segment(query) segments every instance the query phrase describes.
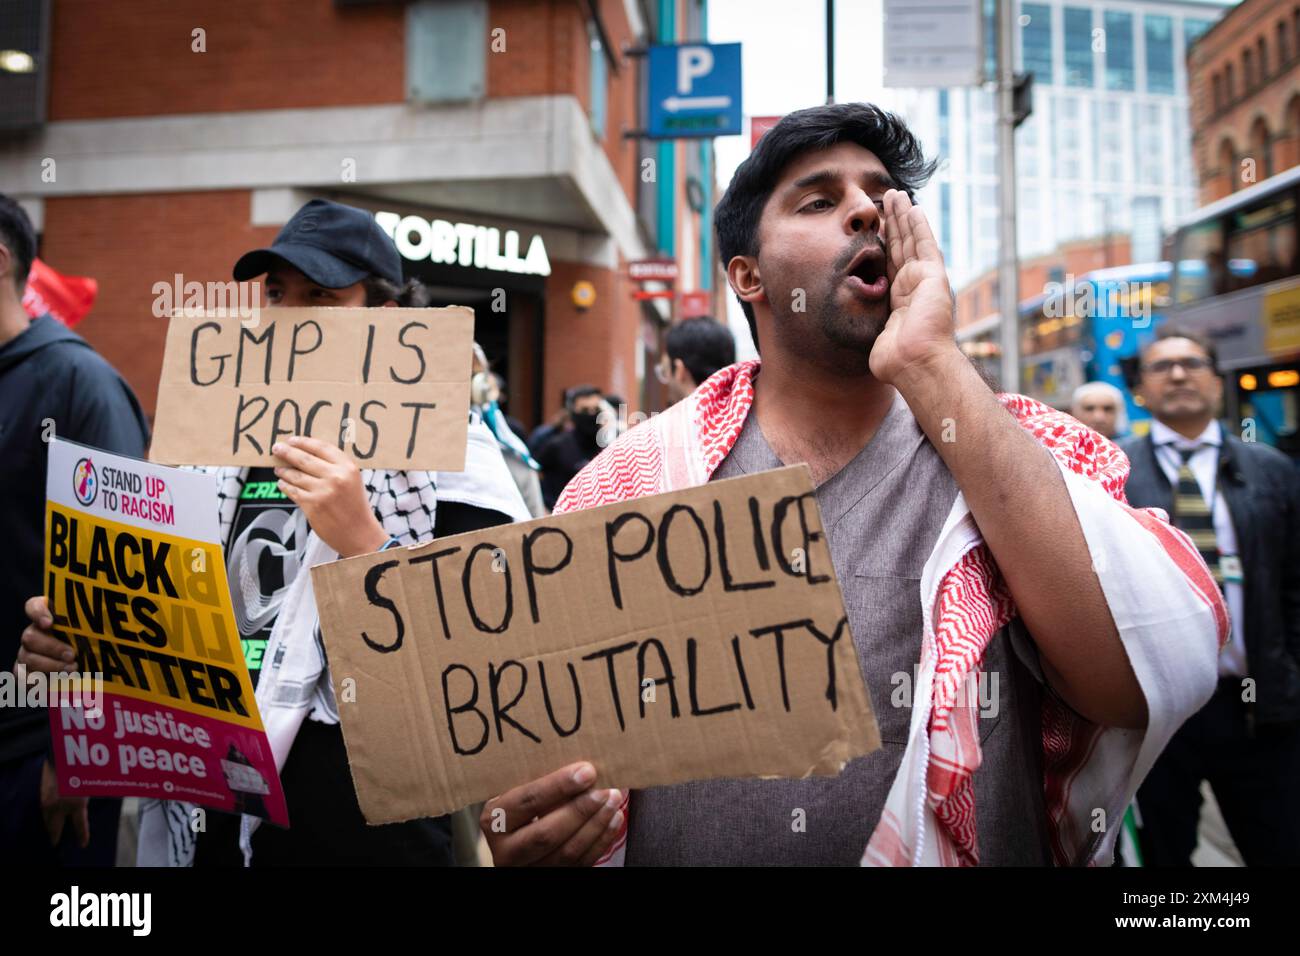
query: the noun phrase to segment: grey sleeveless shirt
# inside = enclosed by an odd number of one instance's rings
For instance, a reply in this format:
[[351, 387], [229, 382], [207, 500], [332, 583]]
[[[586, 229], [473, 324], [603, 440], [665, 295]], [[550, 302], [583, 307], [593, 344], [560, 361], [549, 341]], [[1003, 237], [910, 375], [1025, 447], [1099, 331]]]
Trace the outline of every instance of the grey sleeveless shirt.
[[[857, 864], [876, 825], [905, 748], [910, 717], [911, 688], [922, 640], [921, 573], [958, 492], [955, 481], [900, 395], [868, 444], [840, 471], [815, 490], [852, 633], [881, 734], [880, 750], [849, 763], [839, 776], [789, 780], [710, 780], [632, 792], [626, 860], [627, 865], [748, 865]], [[1043, 792], [1040, 721], [1041, 687], [1020, 655], [1036, 670], [1032, 647], [1003, 630], [993, 638], [985, 655], [979, 687], [982, 765], [975, 775], [977, 830], [982, 865], [1037, 865], [1050, 863]], [[732, 450], [713, 475], [713, 481], [782, 467], [751, 411]]]

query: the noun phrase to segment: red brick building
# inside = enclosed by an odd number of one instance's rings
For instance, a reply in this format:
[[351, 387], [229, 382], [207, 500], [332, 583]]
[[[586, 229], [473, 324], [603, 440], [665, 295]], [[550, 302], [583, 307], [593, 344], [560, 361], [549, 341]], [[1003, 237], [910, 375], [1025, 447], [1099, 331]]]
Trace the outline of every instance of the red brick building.
[[1188, 80], [1191, 93], [1194, 162], [1198, 173], [1202, 206], [1300, 164], [1300, 4], [1283, 0], [1244, 0], [1201, 36], [1188, 52]]
[[[633, 409], [660, 406], [653, 372], [671, 304], [634, 301], [625, 263], [662, 254], [677, 258], [688, 288], [718, 288], [710, 251], [711, 143], [647, 143], [624, 134], [637, 128], [643, 64], [627, 48], [704, 37], [702, 0], [226, 0], [134, 0], [129, 6], [92, 0], [28, 0], [27, 7], [47, 14], [44, 119], [28, 131], [0, 131], [0, 184], [30, 210], [41, 237], [40, 256], [59, 271], [95, 277], [101, 290], [93, 312], [76, 328], [129, 379], [150, 413], [155, 404], [164, 330], [151, 308], [155, 282], [227, 280], [239, 254], [270, 242], [288, 217], [310, 197], [331, 198], [372, 210], [397, 238], [407, 273], [428, 283], [438, 304], [470, 305], [476, 309], [476, 336], [509, 384], [510, 411], [530, 426], [557, 410], [563, 388], [585, 381], [626, 398]], [[662, 201], [661, 189], [677, 200], [691, 177], [704, 183], [709, 202], [693, 213], [685, 201]], [[457, 229], [459, 256], [435, 261], [428, 235]], [[584, 309], [575, 304], [578, 283], [590, 283], [596, 299]]]

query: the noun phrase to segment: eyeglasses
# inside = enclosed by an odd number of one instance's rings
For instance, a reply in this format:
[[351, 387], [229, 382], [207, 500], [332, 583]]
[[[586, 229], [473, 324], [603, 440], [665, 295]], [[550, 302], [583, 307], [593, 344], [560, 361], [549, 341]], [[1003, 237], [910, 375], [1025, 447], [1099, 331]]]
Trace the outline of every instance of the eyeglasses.
[[1168, 375], [1176, 365], [1183, 368], [1186, 373], [1190, 373], [1208, 370], [1212, 369], [1212, 364], [1207, 358], [1193, 357], [1179, 359], [1163, 359], [1142, 365], [1142, 371], [1155, 375]]

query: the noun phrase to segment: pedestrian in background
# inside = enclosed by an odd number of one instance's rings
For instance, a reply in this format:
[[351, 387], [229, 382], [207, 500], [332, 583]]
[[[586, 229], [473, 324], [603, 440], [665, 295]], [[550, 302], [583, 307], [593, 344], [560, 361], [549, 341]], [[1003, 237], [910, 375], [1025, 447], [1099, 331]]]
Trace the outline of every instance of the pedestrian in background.
[[471, 381], [471, 404], [496, 439], [506, 465], [532, 517], [542, 517], [549, 513], [543, 500], [540, 479], [540, 466], [502, 408], [505, 396], [505, 381], [490, 371], [490, 365], [480, 345], [476, 341], [473, 345], [473, 375]]
[[1124, 444], [1132, 466], [1125, 492], [1132, 506], [1163, 508], [1192, 539], [1226, 597], [1232, 624], [1231, 640], [1218, 659], [1219, 686], [1209, 703], [1187, 720], [1170, 741], [1138, 792], [1143, 856], [1146, 865], [1188, 866], [1197, 841], [1202, 781], [1209, 782], [1233, 839], [1248, 865], [1300, 864], [1300, 615], [1300, 471], [1278, 450], [1228, 434], [1216, 419], [1223, 389], [1214, 346], [1198, 334], [1166, 323], [1141, 355], [1139, 392], [1155, 419], [1149, 435]]
[[1101, 381], [1091, 381], [1077, 388], [1072, 397], [1070, 412], [1074, 417], [1106, 438], [1118, 439], [1128, 431], [1129, 424], [1123, 395], [1118, 388], [1109, 383]]
[[687, 396], [715, 372], [734, 363], [736, 354], [734, 337], [728, 328], [709, 318], [691, 318], [673, 325], [668, 332], [665, 345], [665, 355], [655, 369], [657, 379], [665, 385], [669, 405], [674, 404]]
[[[12, 198], [0, 194], [0, 406], [5, 410], [0, 427], [0, 498], [5, 509], [5, 547], [0, 550], [0, 608], [5, 626], [0, 631], [0, 660], [7, 666], [19, 653], [19, 635], [27, 623], [24, 601], [43, 590], [47, 440], [56, 436], [126, 456], [143, 457], [149, 428], [136, 396], [115, 369], [77, 335], [48, 314], [30, 320], [21, 303], [36, 250], [36, 235], [28, 216]], [[48, 713], [44, 708], [0, 707], [0, 860], [13, 863], [113, 865], [121, 800], [105, 798], [61, 798], [51, 752]]]
[[542, 492], [547, 509], [551, 511], [568, 482], [600, 452], [601, 447], [598, 441], [600, 426], [599, 416], [607, 407], [602, 391], [589, 383], [568, 389], [565, 396], [565, 411], [572, 424], [570, 428], [557, 429], [535, 454], [542, 468]]

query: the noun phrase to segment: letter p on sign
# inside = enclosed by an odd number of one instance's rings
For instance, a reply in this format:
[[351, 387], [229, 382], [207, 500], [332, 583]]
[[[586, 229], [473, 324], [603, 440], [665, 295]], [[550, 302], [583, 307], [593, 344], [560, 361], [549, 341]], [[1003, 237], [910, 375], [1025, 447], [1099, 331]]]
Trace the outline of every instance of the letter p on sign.
[[682, 95], [691, 94], [694, 80], [708, 75], [713, 70], [714, 60], [712, 51], [706, 46], [681, 46], [678, 51], [677, 92]]

